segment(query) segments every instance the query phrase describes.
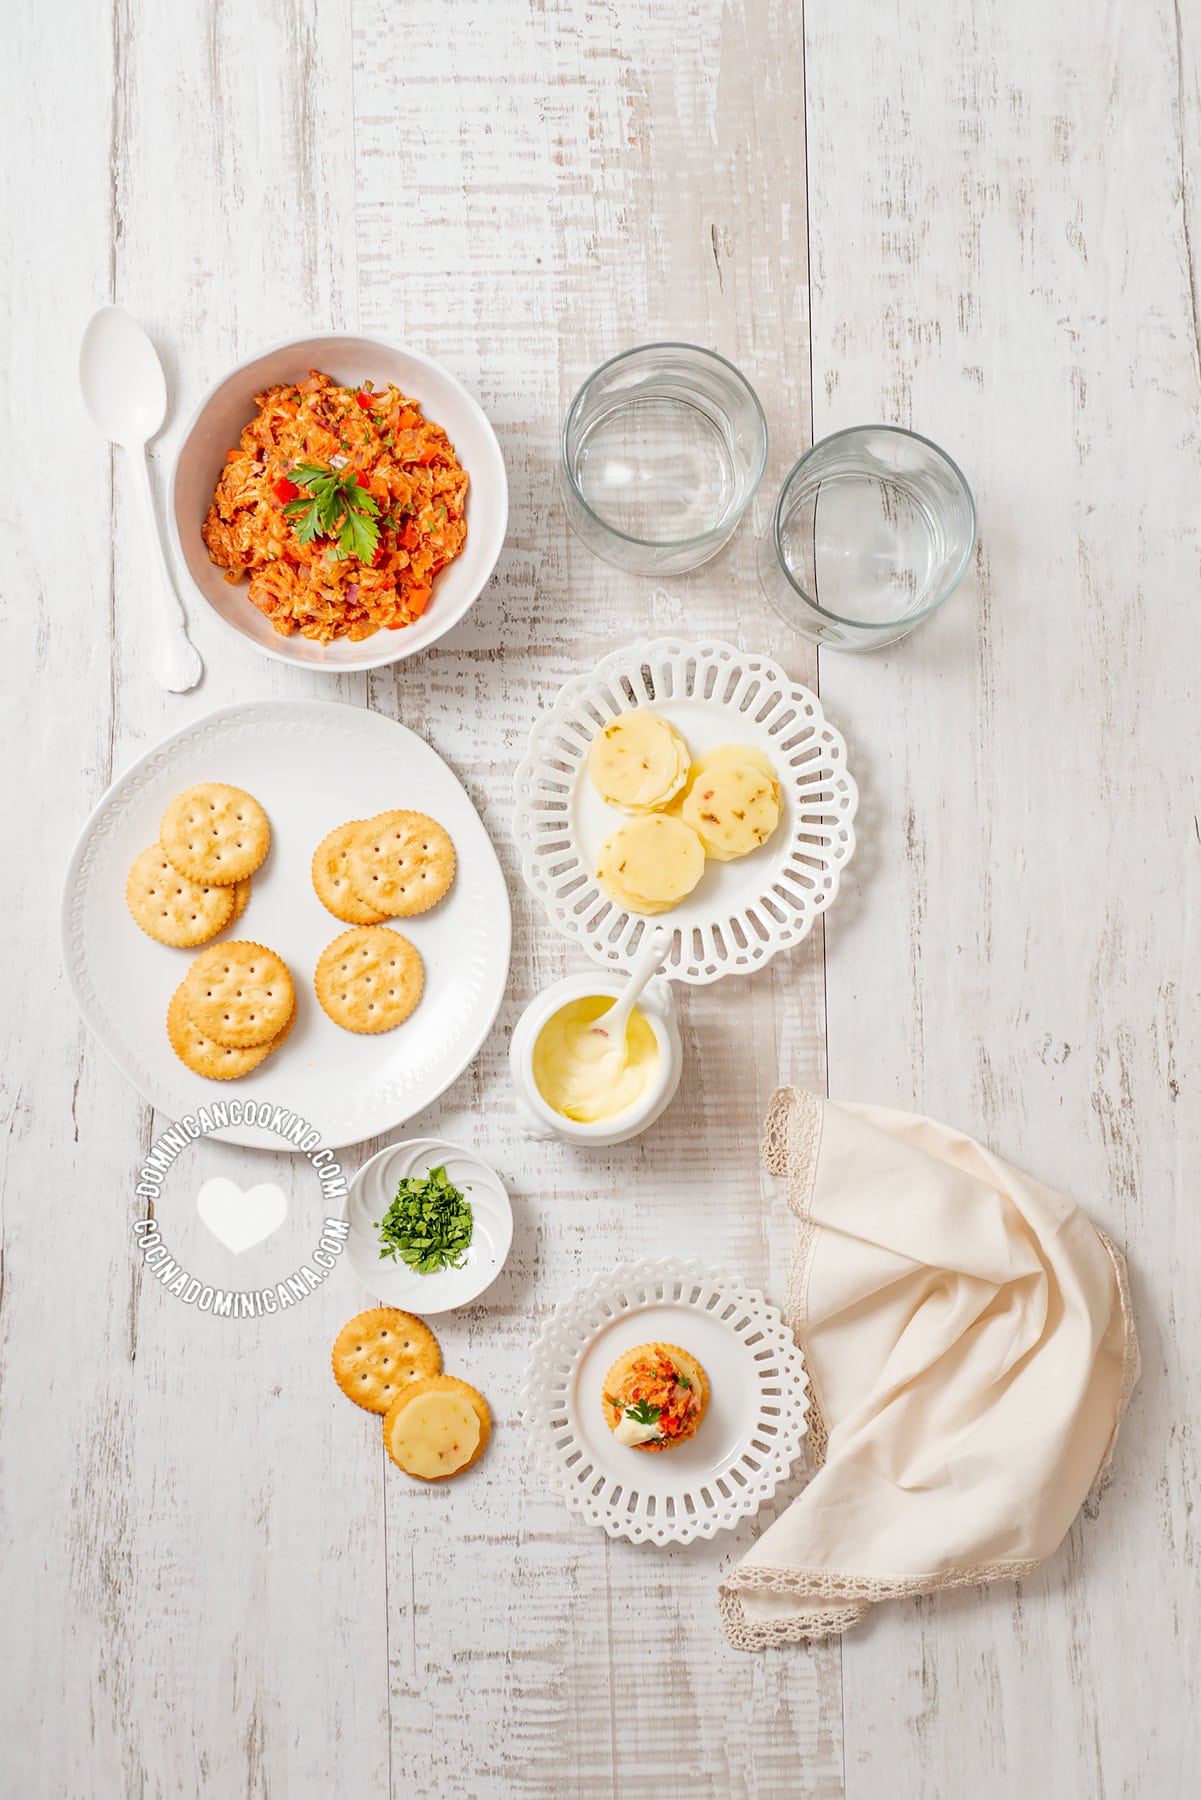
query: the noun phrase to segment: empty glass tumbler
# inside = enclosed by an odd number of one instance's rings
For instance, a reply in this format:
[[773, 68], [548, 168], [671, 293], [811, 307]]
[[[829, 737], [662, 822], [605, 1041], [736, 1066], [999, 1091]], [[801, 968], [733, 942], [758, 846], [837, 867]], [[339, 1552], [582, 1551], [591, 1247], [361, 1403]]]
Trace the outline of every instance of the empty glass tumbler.
[[570, 405], [563, 432], [561, 478], [569, 520], [577, 534], [599, 557], [638, 575], [686, 572], [711, 558], [728, 541], [759, 486], [766, 460], [767, 432], [762, 408], [752, 387], [731, 363], [699, 346], [661, 342], [626, 351], [600, 366], [585, 382]]
[[824, 644], [856, 651], [887, 645], [905, 636], [948, 599], [969, 566], [977, 536], [974, 502], [963, 475], [953, 461], [931, 441], [901, 428], [878, 425], [848, 429], [821, 440], [797, 463], [784, 483], [768, 528], [758, 545], [758, 566], [764, 592], [775, 609], [801, 633]]

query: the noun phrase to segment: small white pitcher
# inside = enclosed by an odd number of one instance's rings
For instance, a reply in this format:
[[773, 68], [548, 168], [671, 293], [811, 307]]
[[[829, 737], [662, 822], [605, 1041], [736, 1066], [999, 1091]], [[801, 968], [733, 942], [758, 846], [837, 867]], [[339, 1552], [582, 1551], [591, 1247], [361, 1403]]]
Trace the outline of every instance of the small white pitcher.
[[661, 1115], [675, 1095], [683, 1069], [683, 1049], [676, 1018], [676, 1005], [671, 982], [657, 976], [645, 988], [636, 1006], [654, 1033], [660, 1056], [655, 1080], [636, 1104], [610, 1119], [587, 1122], [570, 1120], [550, 1106], [539, 1090], [533, 1072], [534, 1047], [541, 1029], [557, 1011], [571, 1002], [594, 996], [620, 998], [626, 986], [625, 977], [598, 970], [563, 979], [537, 996], [521, 1015], [511, 1039], [510, 1064], [518, 1116], [530, 1136], [547, 1140], [555, 1138], [581, 1146], [604, 1147], [627, 1141], [642, 1132]]

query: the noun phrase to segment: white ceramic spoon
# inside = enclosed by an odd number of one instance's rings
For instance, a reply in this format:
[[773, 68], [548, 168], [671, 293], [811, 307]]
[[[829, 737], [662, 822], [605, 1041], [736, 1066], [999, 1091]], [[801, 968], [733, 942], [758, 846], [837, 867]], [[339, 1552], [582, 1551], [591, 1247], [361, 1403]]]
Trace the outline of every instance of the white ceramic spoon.
[[105, 306], [93, 316], [86, 327], [80, 351], [80, 381], [85, 404], [95, 426], [106, 437], [125, 451], [159, 568], [163, 592], [156, 614], [157, 643], [153, 657], [154, 674], [163, 688], [181, 693], [195, 686], [203, 672], [203, 662], [188, 638], [185, 615], [176, 590], [155, 515], [146, 446], [162, 427], [168, 400], [164, 373], [153, 344], [141, 325], [120, 306]]
[[630, 966], [627, 984], [620, 998], [593, 1022], [589, 1032], [609, 1040], [614, 1052], [621, 1055], [623, 1065], [628, 1059], [627, 1032], [631, 1014], [646, 985], [661, 965], [670, 941], [670, 934], [664, 927], [658, 927], [651, 931]]

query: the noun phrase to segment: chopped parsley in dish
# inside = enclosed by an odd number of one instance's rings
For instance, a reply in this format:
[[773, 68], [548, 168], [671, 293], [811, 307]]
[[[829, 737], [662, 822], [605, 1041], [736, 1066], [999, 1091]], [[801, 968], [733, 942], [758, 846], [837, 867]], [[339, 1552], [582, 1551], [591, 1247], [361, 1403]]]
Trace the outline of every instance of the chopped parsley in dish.
[[444, 1165], [438, 1165], [423, 1177], [406, 1177], [400, 1182], [397, 1193], [382, 1220], [374, 1222], [380, 1239], [380, 1259], [400, 1260], [420, 1274], [428, 1274], [447, 1267], [462, 1268], [473, 1233], [472, 1209], [464, 1194], [450, 1182]]

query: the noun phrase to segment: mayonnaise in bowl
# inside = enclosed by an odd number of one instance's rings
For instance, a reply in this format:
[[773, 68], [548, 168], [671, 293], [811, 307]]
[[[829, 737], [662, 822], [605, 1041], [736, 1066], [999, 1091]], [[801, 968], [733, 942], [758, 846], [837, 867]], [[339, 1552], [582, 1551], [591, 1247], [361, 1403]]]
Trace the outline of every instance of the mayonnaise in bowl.
[[566, 1119], [588, 1123], [612, 1120], [639, 1104], [656, 1084], [661, 1056], [653, 1028], [637, 1007], [630, 1015], [624, 1047], [593, 1028], [595, 1021], [615, 1004], [610, 996], [592, 995], [568, 1001], [547, 1020], [538, 1034], [533, 1050], [533, 1074], [536, 1087], [547, 1104]]
[[518, 1020], [509, 1048], [516, 1110], [528, 1133], [539, 1138], [559, 1138], [585, 1148], [619, 1144], [641, 1133], [660, 1116], [677, 1092], [684, 1058], [671, 982], [653, 977], [642, 991], [630, 1016], [624, 1047], [596, 1025], [627, 989], [623, 977], [595, 971], [565, 978], [535, 997]]

